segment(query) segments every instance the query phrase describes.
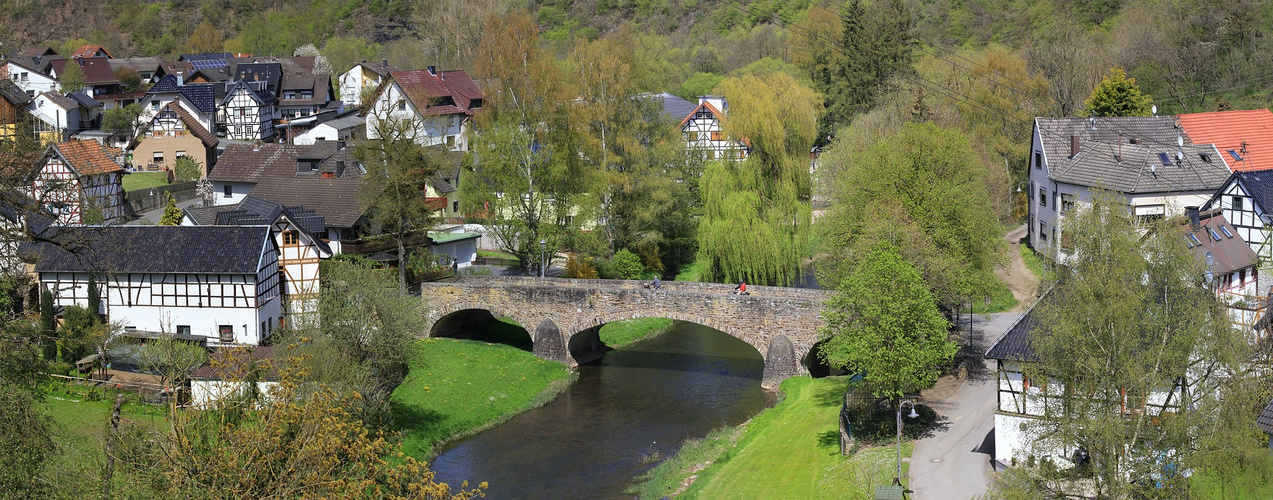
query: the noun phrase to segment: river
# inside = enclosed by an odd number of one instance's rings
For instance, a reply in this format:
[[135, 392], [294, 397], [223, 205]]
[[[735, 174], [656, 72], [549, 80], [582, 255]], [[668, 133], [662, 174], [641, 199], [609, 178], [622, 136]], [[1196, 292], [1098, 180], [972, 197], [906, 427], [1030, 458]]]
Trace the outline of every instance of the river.
[[579, 379], [550, 404], [517, 416], [501, 425], [448, 446], [430, 465], [439, 480], [451, 484], [488, 482], [487, 499], [542, 498], [569, 499], [632, 498], [622, 492], [634, 478], [676, 452], [685, 439], [702, 437], [715, 428], [740, 424], [774, 402], [774, 396], [759, 388], [764, 367], [760, 354], [748, 344], [716, 330], [690, 323], [675, 322], [669, 331], [659, 337], [606, 353], [599, 362], [579, 367]]

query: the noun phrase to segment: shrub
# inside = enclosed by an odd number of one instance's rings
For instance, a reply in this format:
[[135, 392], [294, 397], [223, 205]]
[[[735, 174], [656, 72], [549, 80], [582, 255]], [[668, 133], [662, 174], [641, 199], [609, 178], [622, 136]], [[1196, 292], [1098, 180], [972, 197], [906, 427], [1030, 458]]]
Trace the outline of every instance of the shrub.
[[664, 267], [662, 261], [662, 253], [657, 245], [650, 245], [640, 250], [640, 258], [644, 266], [648, 269], [656, 272], [662, 274]]
[[615, 253], [611, 260], [611, 270], [614, 274], [614, 278], [630, 280], [641, 279], [646, 270], [639, 257], [626, 249], [622, 249]]
[[600, 276], [597, 269], [592, 263], [592, 259], [575, 253], [568, 254], [565, 269], [565, 275], [567, 278], [596, 279]]

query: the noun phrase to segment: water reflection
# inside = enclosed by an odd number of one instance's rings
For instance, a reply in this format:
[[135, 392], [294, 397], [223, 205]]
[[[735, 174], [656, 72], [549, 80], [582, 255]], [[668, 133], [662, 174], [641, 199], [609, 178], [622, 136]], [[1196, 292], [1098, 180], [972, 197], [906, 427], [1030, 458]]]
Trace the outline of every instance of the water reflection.
[[648, 457], [672, 455], [686, 438], [698, 438], [717, 427], [740, 424], [772, 402], [772, 396], [759, 388], [764, 365], [759, 353], [746, 343], [712, 329], [694, 324], [676, 322], [668, 333], [632, 347], [607, 353], [598, 364], [579, 367], [579, 380], [553, 402], [516, 417], [502, 425], [455, 444], [431, 463], [438, 479], [457, 486], [461, 481], [489, 482], [488, 498], [628, 498], [622, 492], [632, 479], [656, 464]]

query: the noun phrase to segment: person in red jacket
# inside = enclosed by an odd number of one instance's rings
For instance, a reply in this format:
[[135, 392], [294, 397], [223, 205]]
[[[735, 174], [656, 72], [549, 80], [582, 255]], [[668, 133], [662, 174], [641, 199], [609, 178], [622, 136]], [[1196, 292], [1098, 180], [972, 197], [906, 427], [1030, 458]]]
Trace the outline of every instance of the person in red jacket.
[[746, 282], [740, 280], [739, 284], [735, 287], [735, 291], [737, 295], [748, 295]]

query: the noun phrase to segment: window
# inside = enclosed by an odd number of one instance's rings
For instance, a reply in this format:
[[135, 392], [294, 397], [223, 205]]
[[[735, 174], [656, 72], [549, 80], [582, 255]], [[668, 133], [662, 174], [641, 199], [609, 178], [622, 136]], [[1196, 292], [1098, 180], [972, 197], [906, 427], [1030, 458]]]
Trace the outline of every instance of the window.
[[456, 136], [452, 135], [448, 135], [450, 136], [446, 136], [445, 142], [448, 149], [454, 149], [456, 144]]
[[1241, 285], [1245, 285], [1246, 277], [1246, 271], [1247, 270], [1243, 269], [1239, 271], [1238, 276], [1239, 284]]
[[1048, 239], [1048, 234], [1047, 229], [1048, 225], [1046, 221], [1040, 221], [1040, 226], [1039, 237], [1041, 241], [1046, 242]]
[[233, 194], [231, 185], [228, 184], [223, 187], [224, 197], [228, 198], [232, 197]]
[[1046, 189], [1040, 185], [1039, 190], [1039, 205], [1046, 207], [1047, 205], [1047, 196]]
[[1034, 154], [1034, 165], [1036, 169], [1041, 169], [1042, 163], [1042, 157], [1041, 152], [1037, 151]]
[[1232, 210], [1239, 211], [1243, 210], [1243, 198], [1239, 196], [1232, 196], [1231, 207], [1232, 205]]
[[175, 153], [175, 157], [178, 158], [183, 157], [181, 156], [186, 156], [186, 151], [182, 150], [177, 150]]
[[246, 110], [242, 108], [238, 109], [238, 116], [241, 117], [241, 118], [246, 116]]
[[1064, 194], [1064, 193], [1060, 195], [1061, 197], [1061, 212], [1063, 213], [1068, 212], [1074, 209], [1074, 194]]
[[399, 99], [397, 104], [399, 110], [406, 110], [406, 101], [403, 99]]
[[299, 245], [299, 239], [297, 231], [286, 231], [282, 233], [283, 240], [283, 244], [289, 246]]
[[711, 140], [714, 141], [718, 141], [722, 140], [721, 132], [719, 131], [712, 131], [711, 134]]
[[162, 164], [164, 161], [164, 153], [161, 151], [155, 151], [152, 156], [152, 162], [155, 164]]
[[176, 325], [176, 331], [177, 335], [191, 335], [191, 327], [188, 325]]
[[1221, 225], [1220, 229], [1228, 239], [1233, 237], [1232, 231], [1231, 233], [1230, 229], [1226, 226]]
[[230, 325], [219, 325], [218, 329], [219, 333], [219, 338], [221, 342], [228, 343], [234, 341], [234, 336], [233, 327]]
[[459, 207], [459, 202], [457, 201], [453, 201], [452, 208], [452, 212], [457, 213], [459, 212], [458, 205]]
[[150, 106], [152, 111], [158, 111], [160, 104], [158, 101], [151, 101], [151, 106]]
[[1058, 202], [1057, 197], [1058, 199], [1057, 191], [1053, 190], [1052, 193], [1052, 207], [1054, 210], [1058, 209]]

